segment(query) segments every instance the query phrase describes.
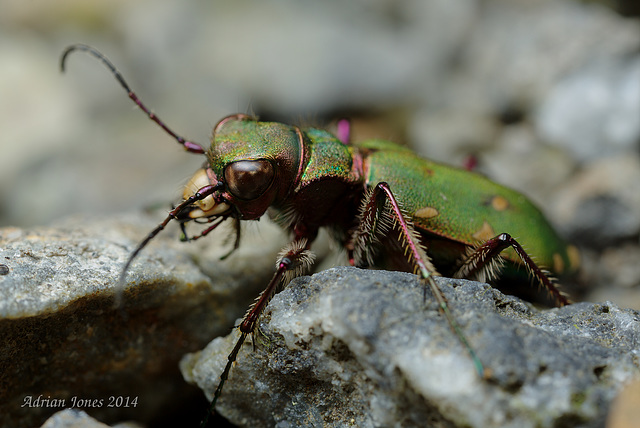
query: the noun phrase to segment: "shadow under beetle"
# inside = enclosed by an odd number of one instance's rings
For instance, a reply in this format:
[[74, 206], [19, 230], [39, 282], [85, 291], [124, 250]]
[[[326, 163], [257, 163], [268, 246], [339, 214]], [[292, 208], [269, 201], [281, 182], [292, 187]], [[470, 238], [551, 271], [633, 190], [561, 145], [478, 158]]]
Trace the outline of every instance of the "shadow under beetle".
[[[232, 220], [236, 234], [232, 253], [240, 244], [240, 221], [258, 219], [266, 213], [291, 235], [291, 241], [278, 255], [275, 274], [264, 290], [250, 307], [239, 325], [240, 334], [221, 376], [207, 415], [213, 412], [231, 368], [247, 336], [254, 332], [259, 318], [278, 286], [307, 271], [314, 261], [311, 245], [321, 228], [326, 228], [347, 254], [351, 265], [363, 267], [372, 265], [413, 272], [430, 288], [448, 322], [471, 357], [479, 374], [483, 375], [483, 367], [449, 310], [446, 301], [432, 277], [438, 275], [492, 281], [501, 276], [531, 277], [530, 284], [546, 291], [552, 303], [559, 307], [569, 303], [548, 272], [539, 266], [547, 266], [554, 275], [571, 275], [580, 265], [577, 250], [563, 242], [537, 208], [521, 194], [493, 182], [478, 174], [422, 159], [408, 149], [390, 142], [379, 140], [350, 143], [347, 122], [340, 123], [337, 137], [321, 129], [305, 129], [274, 122], [263, 122], [244, 114], [231, 115], [218, 122], [213, 131], [211, 145], [207, 148], [178, 136], [142, 103], [110, 61], [91, 46], [76, 44], [65, 49], [61, 61], [62, 71], [69, 53], [78, 50], [88, 52], [107, 66], [135, 103], [186, 150], [206, 157], [206, 164], [194, 174], [185, 187], [183, 199], [132, 253], [123, 269], [119, 283], [122, 288], [128, 267], [141, 249], [174, 218], [183, 230], [182, 240], [192, 240], [205, 236], [226, 220]], [[200, 234], [188, 237], [185, 226], [189, 222], [208, 224]], [[526, 274], [516, 269], [525, 266]]]

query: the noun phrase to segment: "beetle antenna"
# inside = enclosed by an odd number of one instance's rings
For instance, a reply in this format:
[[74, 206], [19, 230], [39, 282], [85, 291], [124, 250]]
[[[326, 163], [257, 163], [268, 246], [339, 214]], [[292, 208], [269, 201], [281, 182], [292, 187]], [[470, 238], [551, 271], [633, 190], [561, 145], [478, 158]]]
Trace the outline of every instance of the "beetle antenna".
[[223, 184], [219, 182], [215, 185], [209, 185], [200, 189], [193, 195], [183, 201], [170, 211], [164, 221], [155, 227], [130, 255], [122, 270], [117, 283], [114, 307], [120, 308], [122, 304], [122, 296], [124, 289], [126, 277], [131, 264], [143, 248], [157, 235], [161, 232], [172, 219], [176, 218], [181, 211], [186, 207], [196, 202], [205, 198], [221, 188]]
[[60, 67], [63, 73], [65, 69], [66, 58], [73, 52], [78, 50], [86, 52], [98, 59], [109, 69], [119, 83], [127, 92], [130, 99], [153, 121], [171, 136], [189, 152], [199, 154], [204, 154], [205, 150], [200, 144], [189, 141], [175, 133], [157, 117], [154, 113], [150, 111], [131, 89], [122, 75], [111, 61], [103, 54], [96, 49], [90, 46], [82, 44], [74, 44], [65, 49], [61, 57]]

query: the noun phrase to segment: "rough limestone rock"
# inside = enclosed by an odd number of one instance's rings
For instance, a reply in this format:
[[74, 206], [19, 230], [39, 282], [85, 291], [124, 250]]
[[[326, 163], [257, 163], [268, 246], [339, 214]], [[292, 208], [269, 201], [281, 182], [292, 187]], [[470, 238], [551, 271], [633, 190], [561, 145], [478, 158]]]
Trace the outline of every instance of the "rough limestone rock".
[[[579, 303], [560, 309], [538, 310], [514, 297], [506, 296], [483, 283], [437, 278], [457, 321], [485, 366], [485, 380], [479, 377], [468, 355], [437, 308], [431, 293], [423, 288], [415, 275], [340, 267], [295, 280], [272, 300], [262, 318], [254, 349], [249, 340], [242, 349], [219, 402], [218, 411], [238, 426], [255, 427], [319, 426], [400, 427], [425, 426], [464, 427], [602, 427], [611, 401], [625, 383], [640, 375], [640, 313], [608, 303]], [[211, 396], [237, 335], [236, 331], [225, 338], [217, 338], [202, 351], [185, 357], [180, 364], [186, 379], [197, 384]]]
[[[42, 426], [42, 428], [109, 428], [109, 425], [104, 424], [89, 416], [86, 412], [75, 409], [66, 409], [56, 413], [48, 419]], [[142, 428], [142, 426], [132, 422], [124, 422], [124, 423], [113, 425], [112, 428]]]
[[187, 245], [178, 241], [176, 228], [158, 236], [132, 265], [120, 308], [113, 307], [117, 281], [126, 258], [137, 244], [163, 217], [155, 214], [123, 216], [111, 219], [95, 220], [76, 218], [53, 227], [0, 229], [0, 351], [0, 425], [15, 428], [40, 426], [48, 416], [67, 407], [85, 411], [102, 422], [111, 424], [123, 420], [134, 420], [145, 424], [165, 418], [201, 392], [185, 384], [179, 372], [178, 362], [185, 353], [199, 349], [216, 336], [228, 333], [234, 322], [272, 275], [275, 254], [285, 238], [277, 228], [262, 228], [259, 235], [246, 233], [245, 246], [223, 262], [218, 259], [231, 247], [218, 244], [214, 235], [206, 242], [197, 241]]

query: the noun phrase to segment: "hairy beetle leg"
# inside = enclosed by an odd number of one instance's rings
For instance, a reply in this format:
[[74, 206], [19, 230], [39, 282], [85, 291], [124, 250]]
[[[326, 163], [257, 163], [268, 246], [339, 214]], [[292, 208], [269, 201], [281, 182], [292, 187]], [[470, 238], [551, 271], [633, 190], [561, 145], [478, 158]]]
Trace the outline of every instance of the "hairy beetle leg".
[[315, 257], [309, 249], [309, 240], [302, 238], [295, 240], [284, 248], [279, 255], [277, 263], [277, 270], [269, 283], [265, 289], [258, 297], [248, 310], [239, 326], [240, 335], [233, 349], [229, 355], [227, 363], [220, 377], [220, 379], [207, 413], [201, 424], [201, 428], [205, 426], [209, 417], [215, 410], [216, 405], [233, 364], [236, 360], [239, 352], [247, 336], [253, 333], [256, 328], [258, 319], [273, 296], [278, 285], [282, 283], [286, 283], [295, 277], [300, 275], [306, 271], [313, 263]]
[[513, 248], [524, 264], [530, 274], [540, 286], [546, 290], [557, 306], [564, 306], [570, 303], [566, 296], [558, 289], [547, 272], [546, 272], [538, 266], [515, 239], [505, 232], [487, 241], [476, 248], [474, 248], [464, 257], [458, 270], [454, 275], [454, 278], [477, 278], [483, 282], [494, 278], [499, 274], [499, 270], [502, 260], [500, 256], [501, 252], [509, 247]]
[[440, 310], [445, 316], [449, 325], [469, 354], [479, 375], [484, 378], [484, 369], [482, 364], [451, 313], [444, 296], [432, 277], [439, 275], [420, 242], [419, 236], [409, 218], [405, 215], [387, 183], [381, 181], [364, 197], [359, 216], [359, 224], [347, 246], [351, 262], [355, 264], [362, 264], [369, 256], [368, 249], [376, 241], [379, 234], [385, 233], [392, 228], [398, 228], [405, 249], [405, 253], [417, 272], [428, 285], [437, 301]]

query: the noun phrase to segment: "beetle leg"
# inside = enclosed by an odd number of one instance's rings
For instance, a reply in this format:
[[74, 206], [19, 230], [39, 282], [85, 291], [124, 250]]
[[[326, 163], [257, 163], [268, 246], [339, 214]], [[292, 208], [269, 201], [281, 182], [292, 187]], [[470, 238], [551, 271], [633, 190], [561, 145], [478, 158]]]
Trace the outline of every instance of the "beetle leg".
[[450, 326], [470, 355], [480, 376], [484, 377], [484, 368], [450, 311], [445, 298], [432, 277], [439, 275], [425, 251], [420, 241], [419, 236], [408, 216], [404, 215], [400, 206], [387, 183], [381, 181], [366, 195], [361, 206], [358, 226], [352, 236], [351, 241], [347, 244], [347, 248], [353, 248], [353, 259], [356, 264], [361, 264], [365, 259], [370, 260], [370, 247], [381, 233], [385, 233], [392, 228], [398, 228], [405, 250], [405, 254], [414, 266], [416, 271], [428, 285], [436, 299], [440, 310], [445, 316]]
[[196, 240], [205, 236], [209, 233], [214, 230], [224, 221], [229, 217], [220, 217], [210, 221], [214, 223], [207, 228], [203, 230], [200, 234], [189, 237], [186, 231], [186, 222], [181, 222], [180, 225], [181, 232], [180, 241], [185, 242], [192, 241]]
[[[203, 230], [200, 234], [189, 237], [186, 231], [186, 222], [180, 223], [181, 233], [180, 240], [183, 242], [194, 241], [207, 235], [218, 227], [222, 223], [231, 217], [226, 216], [211, 220], [210, 221], [214, 224]], [[235, 237], [233, 247], [226, 253], [220, 257], [220, 260], [224, 260], [239, 248], [241, 237], [241, 230], [240, 221], [236, 218], [232, 216], [232, 221]], [[229, 242], [226, 239], [224, 245]]]
[[378, 236], [385, 234], [392, 228], [398, 228], [405, 248], [407, 256], [415, 267], [415, 271], [428, 281], [432, 288], [437, 288], [432, 280], [428, 280], [438, 273], [421, 245], [418, 234], [407, 216], [404, 215], [400, 206], [387, 183], [381, 182], [376, 185], [365, 197], [360, 209], [358, 229], [353, 233], [350, 245], [354, 248], [353, 253], [354, 263], [360, 266], [372, 264], [371, 255], [371, 248], [378, 240]]
[[[235, 234], [235, 238], [233, 246], [228, 252], [220, 257], [220, 260], [224, 260], [239, 248], [241, 237], [241, 228], [239, 219], [236, 217], [232, 217], [230, 213], [223, 214], [221, 215], [217, 214], [202, 218], [202, 217], [193, 218], [190, 214], [193, 210], [198, 209], [197, 206], [187, 206], [189, 210], [185, 209], [181, 212], [179, 217], [181, 233], [180, 240], [183, 242], [191, 241], [199, 239], [207, 235], [218, 227], [222, 223], [231, 217]], [[200, 234], [189, 237], [186, 230], [186, 222], [194, 221], [197, 223], [203, 223], [203, 219], [207, 223], [213, 223], [212, 225], [202, 231]], [[225, 240], [225, 244], [229, 241]]]
[[239, 248], [239, 246], [241, 239], [241, 228], [240, 221], [236, 218], [234, 216], [233, 221], [233, 226], [235, 233], [235, 237], [233, 246], [227, 253], [220, 257], [220, 260], [224, 260], [228, 257]]
[[569, 300], [557, 287], [547, 272], [540, 268], [536, 264], [516, 240], [506, 233], [503, 233], [487, 241], [478, 247], [473, 249], [464, 257], [458, 270], [454, 275], [454, 278], [477, 278], [481, 281], [489, 280], [497, 276], [502, 263], [501, 252], [509, 247], [513, 248], [524, 264], [530, 274], [540, 286], [547, 291], [551, 299], [555, 302], [557, 306], [563, 306], [569, 304]]
[[208, 411], [200, 426], [205, 426], [209, 416], [214, 412], [217, 401], [219, 398], [232, 366], [235, 361], [243, 343], [248, 335], [253, 333], [256, 328], [258, 319], [273, 296], [278, 285], [282, 283], [286, 284], [292, 279], [302, 274], [313, 264], [315, 256], [309, 249], [310, 244], [306, 238], [298, 238], [285, 247], [279, 254], [276, 266], [276, 271], [268, 285], [249, 308], [239, 326], [240, 335], [233, 349], [229, 355], [227, 363], [222, 373]]

